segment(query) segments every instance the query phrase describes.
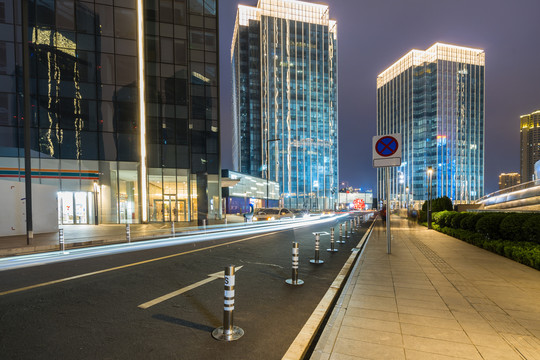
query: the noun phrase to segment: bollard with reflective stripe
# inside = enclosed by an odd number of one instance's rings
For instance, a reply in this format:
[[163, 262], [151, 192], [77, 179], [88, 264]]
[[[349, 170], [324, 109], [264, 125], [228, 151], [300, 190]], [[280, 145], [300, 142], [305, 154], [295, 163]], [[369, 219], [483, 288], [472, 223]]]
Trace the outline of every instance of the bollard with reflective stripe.
[[285, 283], [292, 285], [303, 285], [304, 281], [298, 278], [299, 255], [299, 245], [296, 241], [291, 244], [293, 245], [292, 250], [292, 275], [291, 279], [287, 279]]
[[244, 331], [239, 327], [233, 325], [234, 300], [235, 292], [235, 268], [234, 264], [229, 266], [225, 267], [224, 284], [224, 303], [223, 326], [213, 330], [212, 335], [216, 340], [231, 341], [236, 340], [244, 335]]
[[347, 221], [345, 221], [344, 226], [345, 237], [343, 238], [348, 238], [350, 237], [347, 226]]
[[337, 252], [338, 250], [339, 249], [335, 249], [334, 244], [334, 229], [332, 226], [331, 230], [330, 249], [327, 249], [328, 252]]
[[314, 259], [312, 259], [311, 258], [310, 263], [315, 264], [323, 264], [324, 262], [324, 261], [319, 259], [320, 239], [320, 235], [321, 234], [317, 233], [315, 235], [315, 254]]
[[59, 242], [61, 250], [63, 254], [67, 254], [69, 253], [65, 251], [65, 244], [64, 233], [64, 229], [59, 229]]
[[175, 225], [173, 220], [171, 223], [172, 236], [174, 237], [175, 235]]
[[344, 239], [343, 238], [343, 231], [342, 224], [339, 224], [339, 240], [338, 238], [337, 243], [345, 243]]
[[351, 218], [350, 223], [350, 234], [352, 235], [354, 231], [353, 221]]
[[130, 225], [131, 224], [126, 224], [126, 239], [129, 244], [131, 242]]
[[203, 219], [203, 227], [205, 234], [206, 232], [206, 219]]

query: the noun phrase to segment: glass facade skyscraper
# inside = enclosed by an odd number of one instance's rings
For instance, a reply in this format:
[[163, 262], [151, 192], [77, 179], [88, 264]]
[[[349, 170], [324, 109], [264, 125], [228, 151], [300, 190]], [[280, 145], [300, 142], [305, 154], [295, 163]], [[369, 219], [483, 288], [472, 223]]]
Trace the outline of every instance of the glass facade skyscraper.
[[[199, 220], [220, 215], [220, 197], [219, 176], [220, 162], [219, 145], [217, 0], [29, 0], [31, 132], [32, 181], [56, 186], [58, 190], [59, 220], [62, 224], [123, 223]], [[0, 0], [0, 168], [0, 177], [24, 182], [23, 108], [22, 103], [21, 0]]]
[[337, 205], [338, 169], [337, 65], [337, 23], [329, 18], [329, 6], [298, 1], [284, 0], [259, 0], [257, 7], [239, 6], [236, 21], [231, 50], [233, 73], [233, 107], [234, 115], [233, 156], [235, 169], [244, 173], [277, 181], [280, 185], [282, 200], [285, 207], [318, 209], [333, 208]]
[[535, 172], [535, 163], [540, 160], [540, 110], [537, 110], [529, 114], [523, 115], [520, 118], [520, 171], [522, 182], [526, 182], [539, 179], [533, 179]]
[[447, 196], [457, 203], [466, 203], [482, 197], [484, 193], [484, 117], [485, 89], [484, 85], [485, 63], [485, 54], [482, 50], [437, 43], [424, 51], [412, 50], [377, 77], [377, 135], [402, 133], [402, 163], [401, 167], [379, 168], [377, 172], [379, 198], [386, 198], [384, 182], [386, 171], [390, 171], [390, 201], [397, 205], [404, 204], [408, 192], [409, 202], [428, 200], [428, 166], [433, 169], [431, 194], [433, 198]]

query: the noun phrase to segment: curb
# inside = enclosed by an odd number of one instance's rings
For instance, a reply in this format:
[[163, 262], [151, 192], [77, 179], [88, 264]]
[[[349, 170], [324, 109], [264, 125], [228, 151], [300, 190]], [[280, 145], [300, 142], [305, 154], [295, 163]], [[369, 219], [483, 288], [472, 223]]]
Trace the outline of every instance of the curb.
[[331, 312], [341, 292], [343, 286], [347, 281], [353, 267], [374, 226], [375, 222], [374, 220], [364, 235], [345, 263], [341, 270], [303, 327], [281, 360], [298, 360], [304, 358], [318, 334], [321, 327]]

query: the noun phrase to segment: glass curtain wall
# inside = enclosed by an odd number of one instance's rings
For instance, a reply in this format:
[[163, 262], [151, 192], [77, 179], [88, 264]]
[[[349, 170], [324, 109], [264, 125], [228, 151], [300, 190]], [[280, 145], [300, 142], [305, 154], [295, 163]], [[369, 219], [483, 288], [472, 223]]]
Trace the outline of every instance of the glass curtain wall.
[[[201, 183], [218, 182], [219, 156], [217, 0], [178, 0], [144, 1], [143, 15], [146, 37], [139, 39], [137, 28], [137, 0], [131, 0], [38, 0], [29, 2], [30, 44], [31, 149], [33, 181], [57, 186], [60, 200], [72, 197], [73, 207], [80, 203], [80, 219], [88, 218], [88, 223], [135, 223], [141, 221], [143, 208], [148, 210], [148, 221], [188, 221], [197, 219], [197, 213], [190, 212], [198, 187], [190, 186], [191, 174], [198, 174]], [[0, 165], [2, 176], [15, 181], [24, 181], [24, 160], [22, 90], [22, 56], [20, 37], [20, 0], [0, 0], [0, 30], [3, 35], [0, 41]], [[141, 173], [141, 119], [146, 119], [147, 173]], [[215, 185], [198, 198], [204, 202], [220, 195]], [[139, 92], [144, 86], [146, 113], [141, 117]], [[68, 211], [66, 216], [59, 214], [59, 220], [77, 223], [77, 212], [72, 215]], [[144, 58], [145, 80], [140, 82], [138, 63], [139, 58]], [[220, 217], [219, 211], [210, 215]]]
[[409, 202], [420, 202], [428, 199], [428, 187], [427, 170], [430, 166], [433, 170], [432, 186], [431, 193], [433, 198], [447, 196], [457, 203], [467, 203], [483, 196], [484, 188], [484, 75], [485, 53], [481, 50], [442, 44], [436, 44], [425, 51], [413, 50], [378, 76], [377, 103], [377, 135], [396, 133], [402, 133], [402, 165], [398, 167], [378, 169], [378, 193], [381, 200], [386, 198], [384, 182], [386, 170], [390, 172], [391, 193], [390, 198], [395, 206], [403, 206], [405, 197], [409, 197]]
[[[338, 161], [337, 104], [337, 24], [329, 19], [328, 6], [302, 2], [289, 2], [278, 0], [261, 0], [256, 8], [239, 6], [232, 49], [235, 102], [235, 151], [238, 170], [248, 169], [250, 175], [266, 177], [280, 183], [282, 205], [293, 208], [328, 209], [337, 206]], [[243, 129], [253, 129], [248, 121], [258, 121], [259, 113], [261, 129], [254, 135]], [[255, 150], [260, 155], [260, 163], [253, 164], [254, 157], [245, 160], [243, 155]], [[251, 84], [248, 75], [260, 73], [260, 84]], [[245, 150], [242, 146], [244, 138], [249, 138]]]

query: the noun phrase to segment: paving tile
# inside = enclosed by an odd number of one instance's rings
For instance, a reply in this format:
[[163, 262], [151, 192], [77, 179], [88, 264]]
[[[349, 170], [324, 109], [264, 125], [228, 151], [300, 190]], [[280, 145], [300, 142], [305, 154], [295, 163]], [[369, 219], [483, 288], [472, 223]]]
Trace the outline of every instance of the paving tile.
[[421, 325], [427, 326], [431, 326], [445, 329], [458, 330], [462, 330], [462, 328], [458, 322], [454, 319], [447, 319], [425, 316], [414, 315], [410, 314], [406, 314], [400, 313], [399, 318], [401, 323]]
[[395, 297], [395, 293], [394, 292], [389, 290], [387, 291], [376, 290], [363, 288], [356, 288], [352, 294], [355, 296], [358, 295], [368, 295], [386, 297], [391, 297], [391, 298]]
[[344, 354], [345, 355], [358, 356], [366, 359], [383, 360], [405, 360], [405, 355], [403, 347], [387, 346], [348, 339], [339, 338], [334, 348], [334, 353]]
[[342, 324], [347, 326], [373, 330], [384, 331], [401, 334], [401, 328], [399, 322], [389, 321], [359, 317], [347, 316], [344, 320]]
[[343, 338], [377, 344], [383, 345], [398, 346], [398, 347], [403, 345], [401, 333], [394, 333], [386, 331], [380, 331], [342, 325], [338, 337]]
[[416, 307], [403, 305], [398, 305], [398, 312], [407, 314], [418, 315], [433, 317], [447, 319], [453, 319], [452, 313], [448, 310], [428, 309], [420, 307]]
[[464, 331], [460, 329], [458, 330], [448, 329], [432, 326], [403, 323], [401, 325], [402, 333], [405, 335], [411, 335], [428, 338], [471, 344], [470, 339]]
[[510, 348], [508, 344], [503, 337], [496, 333], [489, 334], [473, 332], [474, 331], [468, 331], [466, 332], [473, 344], [477, 346], [481, 346], [493, 348], [504, 350]]
[[391, 311], [383, 311], [370, 309], [366, 309], [357, 307], [350, 306], [347, 310], [346, 316], [363, 317], [363, 318], [376, 319], [380, 320], [398, 322], [399, 318], [397, 312]]
[[484, 360], [523, 360], [523, 357], [522, 357], [512, 349], [509, 346], [508, 350], [504, 351], [495, 348], [482, 346], [477, 346], [477, 348]]
[[427, 352], [423, 352], [410, 349], [405, 349], [406, 357], [407, 360], [460, 360], [460, 358], [459, 357], [455, 357], [438, 354], [431, 353]]
[[350, 306], [359, 307], [367, 309], [386, 311], [390, 311], [397, 312], [397, 307], [395, 304], [378, 302], [368, 302], [360, 300], [360, 301], [353, 299], [349, 302]]
[[463, 359], [482, 359], [475, 347], [471, 344], [467, 344], [448, 341], [440, 340], [408, 335], [403, 335], [403, 339], [405, 348], [425, 352], [431, 352], [437, 354], [454, 356]]
[[418, 307], [427, 309], [444, 310], [448, 310], [448, 308], [444, 302], [439, 298], [431, 298], [429, 301], [413, 299], [397, 299], [398, 306], [405, 306]]

